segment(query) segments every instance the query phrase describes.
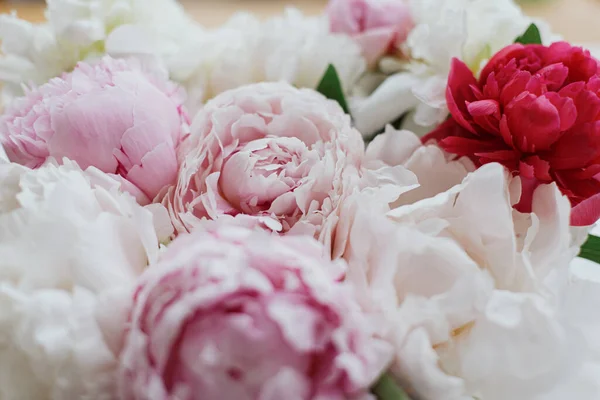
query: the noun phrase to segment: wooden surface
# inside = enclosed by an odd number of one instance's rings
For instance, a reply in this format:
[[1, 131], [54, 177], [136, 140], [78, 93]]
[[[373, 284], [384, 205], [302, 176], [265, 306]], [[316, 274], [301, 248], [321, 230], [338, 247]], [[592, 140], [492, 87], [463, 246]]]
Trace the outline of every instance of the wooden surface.
[[[525, 2], [524, 9], [528, 14], [545, 19], [552, 25], [555, 31], [563, 35], [566, 39], [577, 43], [596, 42], [600, 43], [600, 0], [530, 0]], [[286, 5], [296, 6], [309, 14], [318, 14], [326, 4], [326, 0], [189, 0], [182, 4], [206, 27], [213, 27], [221, 24], [236, 11], [243, 10], [254, 12], [265, 17], [282, 11]], [[20, 16], [30, 20], [37, 21], [43, 20], [43, 4], [33, 1], [14, 1], [0, 0], [0, 12], [7, 12], [15, 8]]]

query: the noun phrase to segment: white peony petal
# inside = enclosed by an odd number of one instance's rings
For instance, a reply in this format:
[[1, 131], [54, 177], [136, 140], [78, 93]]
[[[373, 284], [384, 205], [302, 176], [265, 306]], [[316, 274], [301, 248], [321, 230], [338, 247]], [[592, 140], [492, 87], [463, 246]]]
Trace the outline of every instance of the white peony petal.
[[[93, 169], [84, 172], [73, 162], [64, 159], [64, 165], [59, 166], [52, 160], [35, 171], [11, 163], [0, 163], [0, 276], [0, 375], [15, 378], [12, 383], [5, 382], [0, 389], [0, 397], [8, 399], [54, 399], [81, 398], [110, 399], [115, 397], [116, 337], [124, 330], [127, 302], [111, 303], [111, 318], [96, 318], [96, 313], [101, 314], [101, 299], [116, 291], [131, 296], [137, 277], [158, 254], [158, 238], [155, 231], [152, 212], [138, 205], [133, 197], [119, 190], [119, 183]], [[14, 373], [28, 376], [26, 383], [6, 371], [15, 367], [20, 368]]]

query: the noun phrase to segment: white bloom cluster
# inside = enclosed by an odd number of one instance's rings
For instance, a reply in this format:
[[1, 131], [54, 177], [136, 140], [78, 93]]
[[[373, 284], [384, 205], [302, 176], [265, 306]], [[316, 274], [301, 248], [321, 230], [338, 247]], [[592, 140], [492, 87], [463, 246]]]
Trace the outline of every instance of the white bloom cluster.
[[[502, 399], [537, 400], [559, 399], [567, 393], [579, 393], [581, 399], [592, 400], [600, 391], [599, 382], [593, 374], [600, 366], [597, 332], [600, 319], [588, 312], [600, 286], [592, 280], [572, 278], [569, 266], [577, 254], [587, 231], [570, 228], [570, 204], [554, 184], [541, 186], [535, 191], [532, 214], [520, 214], [511, 207], [519, 197], [518, 184], [499, 164], [489, 164], [474, 171], [467, 160], [449, 161], [437, 146], [420, 146], [412, 133], [390, 130], [373, 142], [369, 157], [407, 166], [417, 176], [422, 187], [404, 195], [389, 209], [374, 207], [373, 199], [366, 195], [358, 195], [345, 256], [350, 264], [349, 280], [365, 293], [364, 304], [387, 325], [385, 336], [397, 347], [392, 372], [416, 398], [428, 400]], [[395, 158], [390, 157], [389, 148], [399, 149]]]
[[[114, 399], [114, 374], [117, 361], [111, 349], [111, 341], [117, 340], [121, 330], [119, 308], [103, 311], [105, 304], [111, 304], [121, 290], [129, 291], [149, 262], [157, 260], [159, 243], [151, 211], [138, 205], [130, 195], [120, 192], [118, 183], [94, 168], [83, 173], [75, 163], [66, 160], [62, 167], [51, 162], [36, 171], [0, 160], [0, 396], [3, 400], [46, 399]], [[115, 331], [118, 337], [106, 341]], [[102, 318], [106, 312], [113, 313], [107, 318]]]
[[335, 66], [345, 90], [349, 90], [365, 70], [365, 61], [361, 55], [360, 48], [348, 36], [330, 33], [326, 17], [307, 17], [295, 9], [287, 9], [284, 14], [262, 21], [250, 14], [241, 13], [234, 16], [223, 26], [200, 37], [183, 50], [179, 57], [175, 58], [169, 68], [172, 72], [172, 79], [182, 83], [186, 89], [190, 98], [190, 109], [197, 109], [200, 104], [224, 91], [251, 83], [270, 81], [286, 81], [298, 87], [316, 88], [330, 63]]
[[72, 69], [78, 61], [100, 58], [105, 54], [120, 55], [152, 54], [166, 61], [171, 55], [176, 54], [184, 43], [202, 32], [201, 28], [185, 13], [181, 5], [176, 0], [47, 0], [46, 23], [36, 24], [20, 19], [15, 15], [0, 15], [0, 38], [2, 42], [2, 56], [0, 56], [0, 79], [3, 85], [2, 89], [4, 103], [15, 96], [21, 95], [23, 85], [41, 84]]

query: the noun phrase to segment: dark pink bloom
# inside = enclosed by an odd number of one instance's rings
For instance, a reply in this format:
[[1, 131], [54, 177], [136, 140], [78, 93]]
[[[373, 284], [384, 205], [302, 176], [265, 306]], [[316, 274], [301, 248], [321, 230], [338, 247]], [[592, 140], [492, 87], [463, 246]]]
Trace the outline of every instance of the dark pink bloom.
[[498, 52], [484, 68], [478, 81], [464, 63], [456, 59], [452, 63], [446, 96], [451, 118], [423, 140], [437, 139], [444, 150], [459, 156], [469, 156], [478, 166], [492, 162], [501, 163], [522, 180], [522, 198], [516, 209], [528, 213], [531, 208], [531, 196], [537, 185], [555, 182], [573, 204], [572, 224], [577, 226], [592, 225], [600, 216], [600, 78], [598, 61], [587, 51], [564, 42], [558, 42], [550, 46], [513, 44]]
[[341, 261], [334, 262], [322, 256], [323, 248], [309, 236], [281, 237], [230, 225], [207, 223], [190, 235], [179, 236], [163, 255], [159, 264], [147, 270], [135, 295], [130, 324], [120, 357], [119, 388], [122, 400], [286, 400], [367, 400], [369, 388], [389, 364], [392, 352], [390, 345], [375, 337], [372, 324], [340, 277], [345, 273], [346, 265]]

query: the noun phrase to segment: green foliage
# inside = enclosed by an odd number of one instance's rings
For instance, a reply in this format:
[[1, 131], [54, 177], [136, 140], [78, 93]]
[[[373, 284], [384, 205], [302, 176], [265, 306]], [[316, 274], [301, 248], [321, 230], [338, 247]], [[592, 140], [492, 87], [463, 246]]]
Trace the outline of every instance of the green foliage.
[[337, 101], [344, 111], [345, 113], [349, 114], [349, 110], [344, 94], [339, 76], [334, 66], [330, 64], [327, 69], [316, 90], [329, 99]]
[[528, 28], [523, 35], [519, 36], [515, 41], [515, 43], [528, 44], [542, 44], [541, 34], [537, 26], [533, 22]]
[[401, 389], [395, 381], [389, 374], [384, 374], [377, 383], [372, 390], [372, 393], [376, 396], [378, 400], [410, 400], [409, 396]]

